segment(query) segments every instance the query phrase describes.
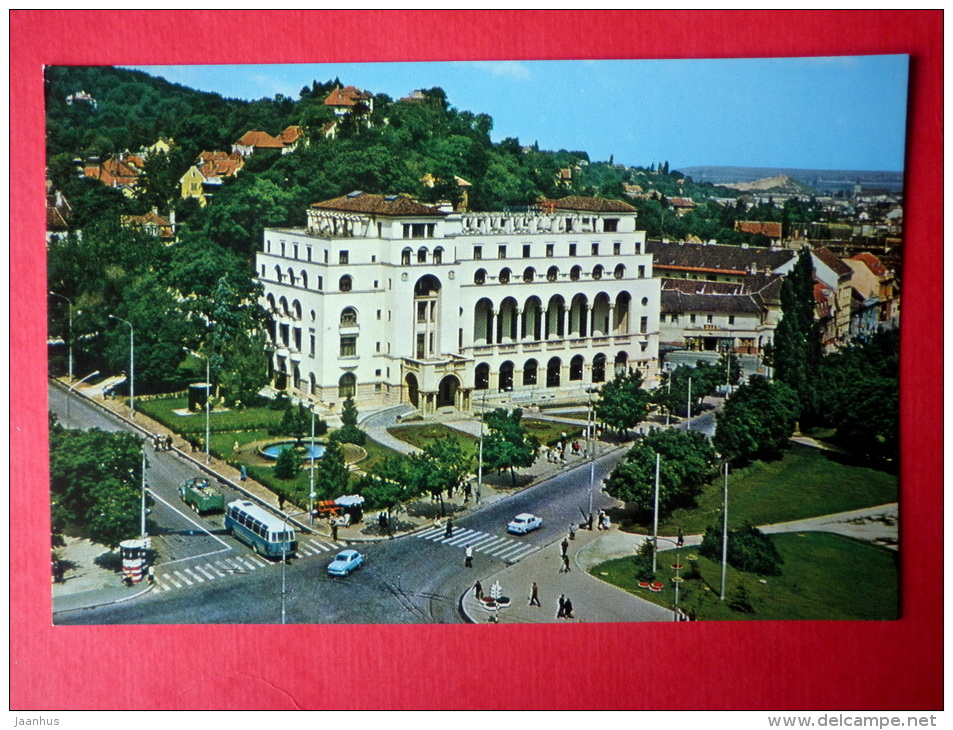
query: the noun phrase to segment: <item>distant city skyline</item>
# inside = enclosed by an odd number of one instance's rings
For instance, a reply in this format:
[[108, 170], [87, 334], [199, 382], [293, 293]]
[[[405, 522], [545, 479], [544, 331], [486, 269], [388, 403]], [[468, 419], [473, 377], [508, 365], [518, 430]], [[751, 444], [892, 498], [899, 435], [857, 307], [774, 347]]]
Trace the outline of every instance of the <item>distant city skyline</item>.
[[586, 151], [591, 160], [646, 167], [668, 161], [672, 168], [716, 165], [854, 170], [902, 171], [904, 167], [908, 64], [906, 55], [799, 58], [647, 60], [449, 62], [137, 66], [132, 68], [199, 90], [215, 92], [229, 98], [252, 100], [283, 95], [296, 100], [302, 87], [339, 78], [342, 83], [399, 99], [417, 89], [441, 87], [452, 107], [493, 117], [492, 141], [516, 136], [523, 145], [538, 143], [541, 149]]

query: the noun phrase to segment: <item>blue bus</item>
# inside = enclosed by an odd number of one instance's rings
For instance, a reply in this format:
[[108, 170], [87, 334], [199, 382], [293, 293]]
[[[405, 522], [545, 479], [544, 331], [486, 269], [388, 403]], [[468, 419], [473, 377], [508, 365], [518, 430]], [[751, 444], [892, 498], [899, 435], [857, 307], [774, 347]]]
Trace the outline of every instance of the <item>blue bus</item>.
[[224, 528], [236, 538], [249, 546], [259, 555], [270, 558], [292, 557], [296, 554], [297, 544], [295, 531], [289, 527], [286, 521], [273, 515], [261, 507], [246, 500], [236, 500], [228, 504], [225, 511]]

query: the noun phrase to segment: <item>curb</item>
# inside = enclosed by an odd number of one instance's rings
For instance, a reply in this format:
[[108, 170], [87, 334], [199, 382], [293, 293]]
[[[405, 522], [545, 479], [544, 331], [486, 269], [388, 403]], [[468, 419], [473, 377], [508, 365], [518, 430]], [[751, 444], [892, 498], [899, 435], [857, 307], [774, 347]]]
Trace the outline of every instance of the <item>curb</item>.
[[[108, 600], [91, 604], [73, 607], [58, 609], [56, 607], [56, 599], [54, 598], [51, 603], [51, 612], [53, 615], [96, 608], [104, 606], [120, 604], [140, 597], [150, 592], [154, 589], [155, 585], [148, 585], [147, 587], [133, 594], [113, 600]], [[94, 593], [97, 591], [88, 591]]]

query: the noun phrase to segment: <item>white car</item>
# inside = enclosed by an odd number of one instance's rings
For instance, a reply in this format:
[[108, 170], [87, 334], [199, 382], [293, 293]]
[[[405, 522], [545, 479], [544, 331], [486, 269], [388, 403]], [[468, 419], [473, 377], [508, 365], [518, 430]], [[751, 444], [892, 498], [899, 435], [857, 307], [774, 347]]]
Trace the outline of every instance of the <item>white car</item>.
[[332, 576], [344, 576], [348, 575], [364, 564], [365, 560], [364, 556], [356, 550], [350, 549], [339, 552], [336, 556], [334, 560], [330, 563], [327, 569], [328, 574]]
[[529, 513], [523, 513], [516, 516], [507, 526], [507, 532], [515, 534], [525, 534], [542, 527], [542, 519]]

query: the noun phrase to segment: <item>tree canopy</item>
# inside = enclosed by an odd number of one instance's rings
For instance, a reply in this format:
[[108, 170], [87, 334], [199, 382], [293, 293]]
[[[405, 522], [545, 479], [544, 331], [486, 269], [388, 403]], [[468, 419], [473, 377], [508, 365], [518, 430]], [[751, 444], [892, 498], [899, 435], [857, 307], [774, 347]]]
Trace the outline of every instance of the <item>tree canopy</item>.
[[521, 421], [522, 409], [496, 409], [485, 414], [483, 418], [488, 430], [483, 439], [483, 459], [484, 467], [491, 470], [503, 471], [509, 469], [513, 485], [516, 485], [515, 469], [531, 466], [534, 462], [539, 449], [538, 440], [531, 436]]
[[643, 386], [643, 374], [636, 370], [623, 373], [617, 373], [614, 378], [599, 389], [599, 397], [594, 406], [596, 418], [607, 426], [623, 433], [639, 424], [646, 417], [652, 396]]
[[772, 382], [761, 376], [750, 376], [748, 383], [740, 387], [726, 402], [723, 410], [717, 414], [716, 429], [712, 442], [722, 456], [735, 463], [745, 463], [756, 458], [777, 458], [793, 432], [799, 409], [798, 397], [793, 390], [783, 382]]

